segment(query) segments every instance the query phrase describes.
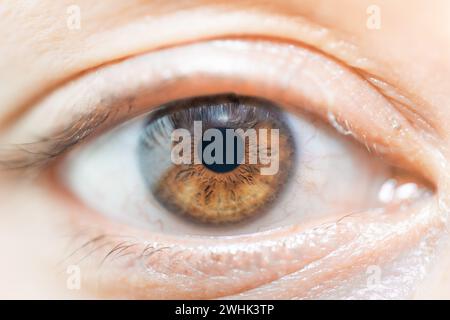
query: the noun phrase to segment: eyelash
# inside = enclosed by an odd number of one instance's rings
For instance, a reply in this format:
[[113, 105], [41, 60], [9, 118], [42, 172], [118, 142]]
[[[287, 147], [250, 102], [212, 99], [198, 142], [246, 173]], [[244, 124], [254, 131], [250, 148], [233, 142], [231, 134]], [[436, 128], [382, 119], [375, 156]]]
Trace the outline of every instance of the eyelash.
[[[132, 259], [141, 259], [147, 257], [152, 254], [164, 250], [169, 249], [172, 247], [166, 246], [156, 248], [149, 244], [144, 244], [138, 239], [134, 237], [125, 235], [113, 235], [101, 233], [89, 238], [83, 242], [66, 256], [60, 263], [65, 263], [69, 262], [78, 265], [92, 255], [102, 250], [106, 250], [102, 254], [98, 267], [100, 267], [109, 261], [113, 261], [116, 259], [124, 257], [128, 255], [133, 255]], [[142, 247], [139, 250], [131, 251], [130, 248], [136, 248], [136, 246]], [[78, 243], [77, 239], [72, 239], [72, 243]], [[78, 253], [82, 256], [77, 257]]]
[[[13, 148], [2, 153], [0, 166], [6, 169], [19, 171], [40, 170], [45, 169], [60, 158], [74, 147], [87, 140], [98, 135], [117, 124], [119, 124], [125, 120], [146, 112], [148, 110], [135, 111], [136, 107], [135, 102], [137, 95], [134, 95], [123, 98], [119, 98], [125, 102], [120, 105], [115, 105], [114, 97], [99, 100], [102, 101], [111, 102], [112, 106], [100, 107], [96, 111], [91, 114], [79, 116], [74, 122], [56, 133], [44, 139], [40, 139], [36, 142], [18, 145]], [[369, 137], [365, 133], [352, 137], [359, 141], [366, 147], [368, 151], [378, 153], [380, 149], [369, 141]], [[334, 117], [334, 125], [345, 128], [346, 121], [342, 122], [343, 115], [338, 117]], [[218, 39], [217, 44], [228, 46], [226, 39], [222, 44]], [[366, 85], [371, 86], [373, 91], [381, 91], [373, 88], [373, 84], [367, 82]], [[311, 106], [306, 112], [313, 111], [314, 114], [314, 110]], [[237, 40], [230, 40], [232, 45]]]
[[5, 170], [31, 173], [30, 170], [34, 172], [39, 172], [49, 166], [60, 157], [69, 151], [75, 146], [91, 137], [93, 133], [107, 122], [111, 117], [112, 112], [105, 112], [99, 112], [86, 116], [82, 116], [71, 126], [60, 131], [53, 135], [34, 142], [23, 144], [12, 145], [8, 151], [3, 151], [1, 155], [0, 167]]

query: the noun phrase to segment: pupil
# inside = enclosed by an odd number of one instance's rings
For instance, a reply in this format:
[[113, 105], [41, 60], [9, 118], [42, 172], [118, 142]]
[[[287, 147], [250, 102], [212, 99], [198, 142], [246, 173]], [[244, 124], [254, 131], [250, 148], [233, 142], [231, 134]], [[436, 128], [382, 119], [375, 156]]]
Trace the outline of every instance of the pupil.
[[[202, 164], [208, 169], [214, 172], [219, 173], [224, 173], [232, 171], [237, 168], [240, 164], [239, 163], [242, 158], [238, 159], [238, 148], [243, 145], [242, 137], [236, 136], [232, 136], [227, 139], [226, 130], [229, 128], [218, 127], [220, 128], [214, 128], [220, 131], [222, 135], [222, 139], [223, 143], [221, 147], [223, 157], [216, 153], [217, 149], [215, 149], [211, 152], [211, 156], [219, 162], [222, 162], [222, 164], [213, 162], [212, 164], [209, 164], [204, 161], [205, 157], [202, 157]], [[232, 161], [227, 163], [227, 151], [227, 146], [232, 148], [234, 155]], [[204, 151], [207, 146], [214, 142], [214, 137], [209, 141], [204, 141], [202, 138], [202, 146], [201, 151], [204, 156]], [[231, 155], [228, 156], [229, 158]]]

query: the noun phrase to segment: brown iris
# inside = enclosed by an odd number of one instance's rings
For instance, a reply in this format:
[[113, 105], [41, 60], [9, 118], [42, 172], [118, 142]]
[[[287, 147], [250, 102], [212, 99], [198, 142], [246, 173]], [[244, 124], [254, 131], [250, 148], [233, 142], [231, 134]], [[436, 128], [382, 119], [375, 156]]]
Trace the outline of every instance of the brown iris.
[[[163, 206], [170, 211], [201, 222], [212, 224], [235, 223], [262, 213], [272, 204], [288, 181], [289, 174], [293, 166], [294, 146], [290, 130], [283, 117], [283, 113], [275, 104], [263, 99], [227, 94], [223, 95], [194, 98], [175, 102], [165, 106], [149, 120], [140, 148], [141, 170], [144, 177], [151, 166], [152, 156], [160, 146], [173, 145], [168, 135], [173, 129], [183, 128], [194, 134], [194, 121], [201, 121], [203, 132], [212, 128], [222, 133], [224, 145], [232, 143], [235, 151], [231, 162], [209, 163], [203, 159], [200, 163], [175, 164], [167, 165], [156, 180], [153, 176], [147, 180], [153, 196]], [[245, 132], [252, 128], [256, 135], [254, 140], [244, 136], [241, 140], [242, 159], [238, 159], [236, 146], [238, 145], [239, 136], [230, 141], [225, 134], [226, 129], [233, 130], [240, 129]], [[194, 140], [190, 144], [191, 160], [195, 153], [200, 154], [208, 148], [208, 142]], [[275, 174], [262, 174], [262, 169], [272, 165], [269, 161], [278, 161]], [[275, 128], [278, 132], [276, 139], [271, 138], [271, 133]], [[257, 150], [256, 162], [251, 160], [251, 154]], [[164, 148], [165, 154], [169, 157], [168, 149]], [[228, 149], [223, 148], [224, 158]], [[266, 145], [260, 142], [266, 140]]]

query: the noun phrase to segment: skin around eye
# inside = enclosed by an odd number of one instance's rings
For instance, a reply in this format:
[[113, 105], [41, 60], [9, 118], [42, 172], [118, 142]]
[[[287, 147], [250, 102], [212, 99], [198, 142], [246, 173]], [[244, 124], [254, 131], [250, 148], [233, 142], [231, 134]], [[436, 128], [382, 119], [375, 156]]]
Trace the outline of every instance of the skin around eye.
[[[1, 297], [8, 298], [116, 297], [122, 298], [311, 298], [449, 298], [449, 261], [450, 111], [450, 64], [449, 1], [294, 0], [282, 1], [102, 1], [6, 1], [0, 3], [0, 84], [0, 166], [11, 163], [12, 150], [19, 160], [35, 159], [38, 153], [49, 171], [62, 164], [77, 162], [78, 177], [73, 176], [68, 189], [59, 176], [43, 172], [34, 180], [35, 169], [25, 172], [0, 171]], [[297, 139], [295, 161], [302, 170], [293, 170], [276, 210], [257, 217], [247, 230], [237, 224], [227, 233], [209, 229], [206, 233], [167, 211], [156, 200], [148, 210], [150, 193], [135, 153], [143, 130], [149, 125], [148, 113], [158, 106], [174, 100], [229, 92], [268, 99], [285, 108], [289, 125]], [[346, 194], [352, 194], [350, 201], [360, 198], [367, 175], [380, 156], [431, 181], [430, 194], [408, 199], [416, 185], [399, 173], [378, 185], [382, 208], [348, 213]], [[78, 116], [87, 119], [94, 109], [99, 118], [109, 120], [83, 131]], [[80, 14], [79, 30], [66, 25], [66, 9], [76, 8]], [[337, 138], [336, 131], [360, 142], [365, 153], [360, 153]], [[79, 269], [82, 279], [80, 288], [73, 290], [67, 284], [72, 275], [65, 272]], [[62, 147], [58, 149], [39, 148], [55, 141]], [[36, 149], [34, 142], [43, 138], [45, 142]], [[232, 41], [208, 41], [232, 36]], [[304, 206], [298, 211], [291, 197]], [[299, 110], [307, 110], [312, 117], [305, 117]], [[28, 161], [13, 163], [16, 168]], [[318, 116], [325, 126], [313, 120]]]
[[[378, 225], [389, 218], [389, 213], [399, 206], [416, 215], [416, 222], [425, 219], [427, 225], [439, 226], [434, 217], [427, 215], [429, 207], [422, 202], [422, 194], [398, 203], [379, 203], [378, 194], [384, 183], [393, 179], [391, 169], [339, 133], [347, 134], [366, 143], [373, 141], [380, 151], [393, 151], [381, 146], [419, 140], [389, 103], [348, 71], [320, 56], [307, 57], [311, 53], [277, 44], [272, 49], [268, 42], [257, 43], [220, 41], [209, 44], [200, 44], [158, 52], [124, 62], [96, 73], [91, 82], [85, 78], [72, 84], [43, 103], [41, 112], [57, 100], [90, 84], [90, 97], [72, 101], [81, 108], [89, 109], [85, 102], [99, 101], [117, 111], [111, 122], [120, 125], [106, 133], [97, 135], [77, 148], [63, 161], [56, 179], [68, 188], [70, 198], [77, 204], [73, 218], [77, 229], [89, 226], [88, 237], [79, 237], [81, 250], [75, 249], [70, 258], [76, 261], [88, 252], [94, 252], [89, 262], [106, 261], [106, 269], [101, 287], [110, 294], [132, 289], [135, 297], [167, 297], [215, 298], [248, 293], [264, 297], [264, 291], [270, 283], [296, 272], [314, 261], [332, 263], [326, 259], [334, 251], [343, 249], [342, 257], [346, 257], [361, 240], [357, 235], [361, 234], [370, 239], [388, 239], [391, 229], [378, 233]], [[272, 210], [245, 223], [220, 228], [194, 224], [169, 212], [155, 199], [149, 197], [148, 184], [143, 177], [137, 154], [143, 131], [150, 124], [145, 110], [157, 110], [158, 105], [192, 96], [214, 95], [232, 91], [239, 95], [259, 95], [283, 105], [292, 135], [296, 138], [294, 167], [298, 168]], [[285, 57], [280, 52], [290, 56], [295, 53], [302, 57], [300, 79], [290, 78], [281, 72]], [[245, 54], [254, 49], [260, 54], [260, 63], [282, 59], [275, 69], [256, 68], [256, 59], [252, 60], [253, 70], [243, 68], [249, 63]], [[161, 95], [158, 77], [135, 77], [143, 73], [155, 74], [154, 66], [164, 68], [166, 90]], [[373, 109], [370, 118], [349, 112], [362, 104], [367, 105], [370, 100]], [[405, 248], [407, 240], [414, 243], [411, 223], [393, 251]], [[116, 283], [112, 281], [124, 268], [134, 282]], [[326, 295], [326, 287], [323, 292], [295, 291], [301, 297]], [[353, 257], [361, 268], [374, 262], [361, 256]], [[241, 62], [231, 71], [234, 64], [225, 64], [238, 51]], [[211, 50], [206, 56], [213, 61], [198, 61], [193, 57], [206, 50]], [[396, 148], [394, 154], [401, 158], [405, 150]], [[361, 89], [360, 96], [350, 94], [355, 87]], [[343, 224], [340, 220], [349, 215], [354, 219]], [[389, 263], [389, 259], [381, 255], [378, 263]], [[185, 61], [190, 56], [194, 62], [186, 66]], [[298, 110], [313, 113], [307, 117]], [[123, 118], [138, 117], [126, 123]], [[381, 132], [390, 132], [387, 140]], [[412, 249], [411, 255], [423, 255]], [[272, 297], [284, 297], [279, 291]], [[126, 73], [132, 68], [141, 72]], [[123, 113], [124, 104], [130, 112]], [[321, 83], [320, 79], [335, 79]], [[264, 261], [278, 261], [268, 265]], [[418, 279], [421, 273], [414, 269]], [[114, 99], [108, 93], [115, 92]], [[177, 60], [180, 52], [183, 59]], [[342, 260], [335, 265], [344, 265]]]

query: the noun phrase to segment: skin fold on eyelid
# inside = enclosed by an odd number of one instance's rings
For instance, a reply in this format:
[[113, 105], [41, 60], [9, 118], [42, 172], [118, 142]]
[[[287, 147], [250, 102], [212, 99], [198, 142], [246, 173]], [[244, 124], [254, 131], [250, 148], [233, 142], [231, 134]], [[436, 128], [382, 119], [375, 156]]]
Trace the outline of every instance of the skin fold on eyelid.
[[[23, 47], [14, 47], [13, 51], [6, 50], [2, 55], [20, 63], [0, 65], [3, 71], [0, 75], [9, 74], [8, 68], [15, 67], [27, 73], [28, 77], [16, 77], [7, 81], [14, 81], [22, 85], [3, 87], [0, 119], [3, 124], [7, 123], [8, 114], [17, 116], [39, 98], [80, 73], [106, 63], [159, 48], [208, 39], [231, 36], [270, 37], [303, 43], [323, 51], [360, 70], [364, 76], [381, 79], [389, 73], [392, 83], [398, 82], [398, 77], [392, 75], [395, 66], [385, 67], [390, 64], [389, 57], [377, 57], [377, 50], [371, 47], [366, 48], [362, 44], [368, 45], [362, 40], [373, 39], [373, 43], [378, 43], [378, 36], [392, 31], [392, 22], [387, 23], [385, 17], [383, 31], [371, 32], [365, 28], [366, 8], [370, 5], [370, 1], [347, 1], [345, 6], [355, 19], [345, 19], [346, 15], [330, 16], [329, 11], [336, 7], [342, 7], [342, 1], [324, 1], [324, 5], [311, 1], [281, 1], [274, 3], [263, 1], [241, 1], [234, 3], [228, 3], [203, 1], [171, 2], [155, 2], [129, 1], [125, 4], [121, 3], [107, 4], [92, 7], [79, 0], [83, 16], [83, 28], [74, 32], [67, 29], [64, 14], [70, 2], [43, 2], [32, 7], [23, 6], [24, 11], [17, 12], [6, 3], [5, 17], [4, 21], [17, 23], [14, 27], [0, 28], [6, 30], [14, 29], [18, 38], [30, 27], [41, 36], [33, 38], [39, 43], [27, 40], [22, 42]], [[424, 107], [427, 103], [419, 98], [420, 102], [412, 110], [417, 115], [424, 113], [428, 117], [434, 118], [433, 113]], [[40, 14], [34, 15], [35, 10], [44, 10], [49, 13], [44, 23], [36, 19]], [[29, 59], [30, 48], [46, 53]], [[22, 89], [20, 93], [6, 91], [15, 88], [26, 88], [26, 95]], [[202, 19], [190, 19], [187, 23], [179, 23], [191, 16], [200, 16]], [[418, 2], [411, 6], [420, 12], [422, 3]], [[37, 67], [45, 65], [45, 74], [41, 73]], [[21, 105], [13, 110], [8, 106], [12, 103]], [[432, 124], [445, 130], [434, 119]], [[96, 24], [100, 21], [102, 25], [101, 32]], [[159, 30], [157, 34], [146, 30]], [[59, 33], [64, 34], [64, 38], [60, 40]], [[183, 8], [182, 12], [178, 12], [175, 8]], [[190, 28], [183, 28], [184, 24], [188, 24]], [[385, 12], [391, 7], [384, 6]], [[15, 74], [22, 74], [17, 69]]]
[[[286, 8], [280, 12], [280, 6], [253, 2], [235, 4], [237, 8], [228, 8], [223, 12], [224, 7], [219, 4], [202, 7], [195, 1], [188, 5], [185, 12], [173, 12], [171, 6], [165, 7], [159, 2], [155, 9], [150, 1], [145, 7], [142, 2], [135, 5], [142, 10], [133, 10], [134, 6], [127, 3], [121, 12], [128, 19], [111, 21], [109, 17], [110, 11], [120, 10], [117, 5], [105, 8], [99, 5], [99, 12], [94, 7], [83, 13], [89, 15], [101, 14], [104, 19], [96, 17], [95, 21], [110, 21], [111, 25], [109, 29], [102, 28], [102, 33], [85, 25], [90, 22], [87, 18], [80, 32], [67, 34], [67, 27], [64, 19], [57, 20], [67, 8], [67, 4], [62, 1], [51, 5], [45, 4], [46, 10], [49, 14], [49, 25], [34, 25], [35, 19], [29, 16], [38, 8], [27, 8], [26, 15], [13, 9], [4, 11], [10, 19], [18, 24], [15, 30], [19, 35], [23, 27], [34, 26], [44, 38], [56, 32], [62, 32], [67, 35], [62, 42], [40, 41], [49, 47], [41, 48], [39, 43], [33, 43], [32, 47], [45, 51], [45, 55], [40, 55], [32, 60], [23, 59], [18, 67], [23, 69], [29, 76], [11, 79], [22, 85], [9, 86], [4, 90], [10, 90], [19, 87], [28, 89], [26, 95], [7, 91], [3, 93], [3, 107], [0, 111], [2, 123], [9, 119], [8, 114], [17, 116], [38, 99], [44, 95], [46, 90], [51, 90], [78, 74], [104, 64], [131, 56], [163, 47], [214, 38], [220, 38], [232, 35], [284, 38], [302, 42], [338, 56], [352, 65], [367, 69], [367, 60], [363, 59], [355, 52], [356, 48], [335, 30], [318, 25], [299, 14], [289, 18], [282, 13], [289, 10], [291, 6], [286, 1]], [[45, 65], [46, 73], [33, 72], [38, 65]], [[189, 28], [183, 28], [180, 20], [188, 19]], [[17, 48], [12, 52], [4, 52], [5, 56], [17, 56]], [[249, 6], [251, 10], [242, 11], [240, 6]], [[19, 106], [13, 110], [8, 106], [13, 103]], [[27, 53], [30, 49], [25, 45], [22, 50]], [[202, 19], [191, 19], [190, 16], [198, 16]], [[159, 30], [156, 34], [147, 30]], [[8, 65], [0, 66], [7, 71]], [[55, 48], [49, 43], [57, 46], [55, 58]], [[8, 97], [15, 97], [11, 102]], [[62, 56], [66, 58], [60, 62]]]
[[[155, 106], [174, 99], [201, 94], [212, 94], [222, 90], [251, 95], [270, 94], [270, 98], [291, 106], [300, 106], [307, 111], [317, 114], [328, 121], [342, 133], [352, 135], [371, 151], [378, 154], [401, 159], [403, 165], [410, 165], [432, 181], [438, 180], [439, 174], [428, 170], [446, 165], [438, 150], [429, 145], [389, 102], [368, 84], [341, 65], [318, 53], [290, 44], [242, 40], [218, 40], [154, 52], [99, 69], [71, 83], [50, 95], [34, 108], [30, 114], [17, 123], [10, 134], [4, 134], [5, 143], [26, 143], [33, 140], [29, 133], [40, 136], [51, 136], [56, 122], [64, 127], [75, 127], [69, 123], [79, 115], [103, 109], [118, 118], [145, 111], [148, 106]], [[39, 132], [33, 132], [36, 123], [40, 123]]]

